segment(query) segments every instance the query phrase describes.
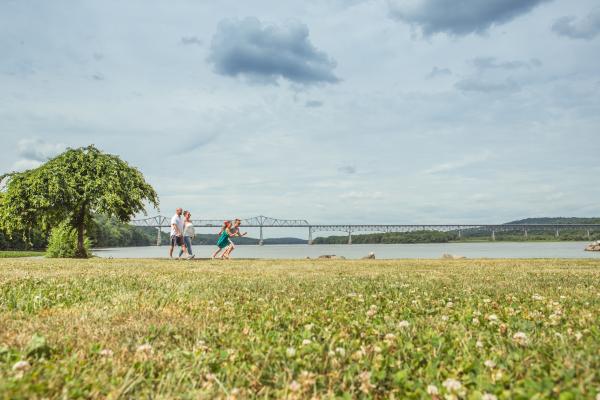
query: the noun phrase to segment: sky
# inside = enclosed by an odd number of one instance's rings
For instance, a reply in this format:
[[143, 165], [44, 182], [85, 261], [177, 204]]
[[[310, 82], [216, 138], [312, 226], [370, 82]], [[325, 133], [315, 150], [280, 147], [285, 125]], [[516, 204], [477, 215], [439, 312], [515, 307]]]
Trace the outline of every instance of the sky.
[[527, 217], [552, 216], [600, 216], [600, 7], [596, 0], [353, 0], [251, 1], [66, 1], [0, 0], [0, 172], [31, 169], [68, 147], [93, 145], [138, 167], [160, 195], [160, 210], [148, 209], [148, 214], [172, 215], [175, 206], [191, 209], [195, 218], [270, 217], [308, 220], [312, 223], [500, 223]]

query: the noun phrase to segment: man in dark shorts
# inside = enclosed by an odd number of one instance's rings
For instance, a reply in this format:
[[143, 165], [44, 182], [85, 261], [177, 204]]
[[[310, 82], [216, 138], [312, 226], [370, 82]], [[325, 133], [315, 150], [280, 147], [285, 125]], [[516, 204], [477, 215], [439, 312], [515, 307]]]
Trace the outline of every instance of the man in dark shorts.
[[169, 253], [169, 257], [172, 258], [173, 251], [175, 246], [183, 246], [183, 233], [184, 221], [182, 215], [182, 208], [177, 208], [175, 215], [171, 219], [170, 245]]

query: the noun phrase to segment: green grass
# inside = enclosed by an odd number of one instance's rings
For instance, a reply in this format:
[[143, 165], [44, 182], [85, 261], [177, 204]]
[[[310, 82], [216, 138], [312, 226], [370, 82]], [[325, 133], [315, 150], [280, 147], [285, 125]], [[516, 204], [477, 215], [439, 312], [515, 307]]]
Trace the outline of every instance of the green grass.
[[184, 262], [153, 260], [41, 260], [0, 259], [0, 398], [271, 398], [451, 398], [546, 399], [595, 399], [600, 390], [600, 261], [582, 260], [339, 261], [335, 260]]
[[42, 251], [0, 251], [0, 258], [14, 258], [29, 257], [44, 256], [44, 252]]

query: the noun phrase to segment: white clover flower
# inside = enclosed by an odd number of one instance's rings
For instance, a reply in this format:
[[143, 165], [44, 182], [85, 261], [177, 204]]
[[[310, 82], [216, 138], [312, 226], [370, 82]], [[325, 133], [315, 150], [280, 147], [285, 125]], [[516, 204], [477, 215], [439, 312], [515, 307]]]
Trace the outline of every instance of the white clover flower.
[[462, 387], [462, 385], [460, 381], [450, 378], [449, 378], [444, 381], [442, 385], [446, 388], [447, 391], [451, 392], [455, 392], [459, 391]]
[[477, 325], [481, 324], [480, 323], [479, 319], [475, 317], [475, 318], [472, 319], [472, 324], [477, 326]]
[[394, 341], [395, 338], [396, 340], [396, 336], [392, 333], [387, 333], [389, 334], [386, 334], [384, 339], [387, 341]]
[[136, 353], [141, 353], [150, 354], [152, 351], [152, 346], [149, 344], [142, 344], [144, 345], [139, 345], [136, 349]]
[[453, 302], [449, 301], [450, 302], [446, 303], [446, 307], [448, 308], [452, 308], [454, 306]]
[[479, 339], [476, 343], [476, 347], [479, 348], [483, 348], [483, 344]]
[[308, 339], [304, 339], [302, 342], [302, 345], [305, 346], [309, 345], [313, 342], [312, 341]]
[[496, 367], [496, 363], [492, 360], [486, 360], [484, 363], [484, 364], [486, 367], [491, 369]]
[[582, 339], [583, 335], [581, 332], [576, 332], [574, 336], [575, 336], [576, 340], [578, 341]]
[[286, 351], [286, 355], [289, 357], [294, 357], [296, 354], [296, 349], [293, 347], [288, 347]]
[[109, 349], [102, 349], [99, 354], [104, 357], [112, 357], [113, 355], [113, 351]]
[[449, 320], [449, 317], [446, 315], [442, 315], [441, 318], [441, 320], [445, 322]]
[[410, 325], [411, 324], [407, 321], [405, 320], [398, 322], [398, 327], [402, 329], [408, 328]]
[[486, 304], [491, 302], [491, 300], [487, 298], [482, 300], [484, 301], [483, 302]]
[[497, 322], [498, 320], [498, 319], [497, 315], [493, 314], [491, 314], [487, 316], [487, 320], [491, 322]]
[[438, 390], [437, 386], [433, 385], [428, 385], [426, 390], [428, 394], [432, 396], [436, 396], [439, 394], [439, 390]]
[[296, 392], [300, 391], [301, 387], [300, 383], [294, 380], [289, 385], [289, 390], [292, 392]]
[[513, 336], [513, 341], [518, 344], [522, 346], [524, 346], [527, 344], [528, 340], [527, 335], [523, 332], [516, 332]]
[[484, 393], [481, 398], [483, 400], [497, 400], [497, 396], [494, 395], [489, 393]]
[[305, 330], [310, 331], [313, 329], [314, 325], [315, 324], [310, 323], [312, 324], [306, 324], [304, 327]]
[[24, 371], [28, 370], [31, 366], [29, 362], [25, 360], [22, 360], [15, 363], [12, 368], [13, 371]]
[[533, 300], [538, 301], [543, 301], [544, 299], [544, 297], [538, 294], [534, 294], [532, 297]]
[[337, 347], [335, 350], [335, 352], [339, 355], [343, 357], [346, 353], [344, 348], [340, 347]]

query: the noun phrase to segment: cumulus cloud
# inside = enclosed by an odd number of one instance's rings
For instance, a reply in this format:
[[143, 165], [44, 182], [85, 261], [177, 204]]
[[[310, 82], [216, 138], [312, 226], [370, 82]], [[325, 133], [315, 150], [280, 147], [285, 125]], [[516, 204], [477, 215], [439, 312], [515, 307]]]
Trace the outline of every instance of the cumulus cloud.
[[59, 143], [49, 143], [37, 138], [28, 138], [19, 140], [16, 150], [19, 158], [13, 165], [13, 170], [23, 170], [35, 168], [64, 150], [66, 146]]
[[552, 27], [552, 30], [559, 35], [575, 39], [583, 39], [590, 40], [600, 34], [600, 7], [592, 10], [586, 17], [577, 19], [575, 16], [565, 16], [560, 18], [555, 21]]
[[236, 77], [241, 76], [255, 82], [273, 84], [282, 78], [297, 84], [305, 85], [325, 83], [335, 83], [339, 81], [333, 71], [336, 66], [335, 61], [314, 46], [309, 39], [309, 31], [306, 25], [294, 21], [283, 25], [267, 25], [255, 18], [247, 18], [242, 20], [225, 20], [219, 23], [217, 30], [212, 39], [209, 60], [214, 66], [215, 72], [222, 75]]
[[464, 92], [478, 92], [482, 93], [501, 92], [512, 92], [517, 91], [521, 88], [518, 83], [510, 79], [507, 79], [503, 81], [490, 81], [479, 78], [466, 78], [459, 81], [455, 84], [456, 88]]
[[436, 66], [435, 65], [427, 76], [428, 80], [436, 77], [443, 76], [451, 75], [452, 71], [448, 68], [440, 68]]
[[515, 69], [538, 67], [542, 65], [541, 61], [537, 59], [532, 59], [529, 61], [522, 61], [518, 60], [512, 61], [499, 61], [494, 57], [477, 57], [472, 60], [473, 65], [479, 70], [489, 70], [493, 69], [510, 70], [517, 70]]
[[419, 28], [425, 36], [440, 33], [445, 33], [453, 35], [464, 35], [472, 33], [483, 33], [492, 26], [506, 23], [519, 16], [528, 12], [538, 5], [549, 0], [463, 0], [459, 1], [453, 0], [388, 0], [389, 8], [392, 18], [408, 23]]
[[191, 36], [187, 37], [182, 37], [180, 42], [184, 45], [195, 45], [199, 46], [203, 45], [203, 40], [202, 40], [195, 36]]
[[356, 167], [352, 165], [347, 165], [339, 168], [339, 171], [346, 174], [355, 174], [357, 171]]
[[422, 172], [425, 174], [436, 174], [445, 173], [486, 161], [488, 161], [491, 157], [491, 152], [486, 150], [479, 154], [467, 155], [461, 159], [436, 165]]
[[323, 102], [321, 101], [314, 100], [310, 100], [305, 102], [305, 107], [310, 108], [318, 108], [323, 106]]

